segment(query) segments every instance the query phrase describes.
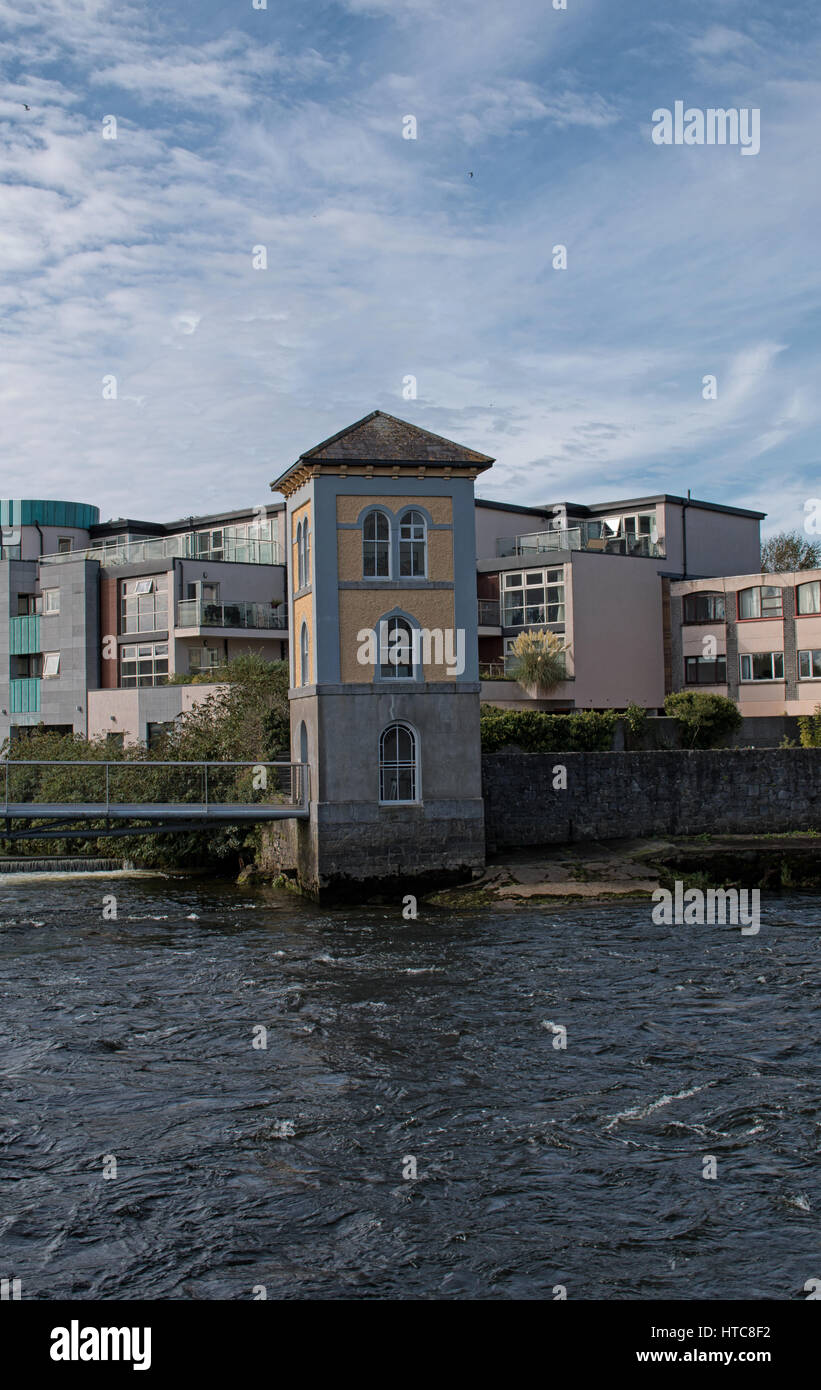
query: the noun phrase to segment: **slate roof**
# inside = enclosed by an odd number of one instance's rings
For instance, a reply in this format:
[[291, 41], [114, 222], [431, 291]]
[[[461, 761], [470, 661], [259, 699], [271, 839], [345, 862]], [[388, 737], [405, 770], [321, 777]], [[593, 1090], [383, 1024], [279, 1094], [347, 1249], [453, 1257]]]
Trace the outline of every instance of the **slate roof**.
[[395, 463], [416, 466], [423, 464], [450, 464], [462, 467], [488, 468], [495, 460], [384, 412], [377, 410], [302, 454], [297, 462], [384, 463]]

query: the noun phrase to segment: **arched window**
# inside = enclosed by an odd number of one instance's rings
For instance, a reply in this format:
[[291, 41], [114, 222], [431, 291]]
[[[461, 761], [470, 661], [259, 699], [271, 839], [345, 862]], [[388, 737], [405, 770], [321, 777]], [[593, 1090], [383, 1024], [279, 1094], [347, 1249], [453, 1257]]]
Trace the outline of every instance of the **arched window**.
[[399, 549], [399, 576], [418, 577], [426, 577], [426, 525], [424, 516], [420, 511], [412, 510], [402, 516], [400, 524]]
[[302, 764], [307, 764], [308, 760], [308, 741], [306, 724], [303, 720], [300, 724], [299, 735], [299, 759]]
[[816, 614], [821, 612], [821, 582], [815, 580], [797, 586], [797, 614]]
[[417, 736], [411, 727], [403, 723], [393, 723], [381, 733], [379, 747], [380, 803], [412, 803], [419, 801], [418, 748]]
[[297, 590], [303, 589], [305, 580], [304, 573], [303, 540], [303, 526], [301, 521], [297, 525], [296, 537], [297, 559], [298, 574], [297, 579]]
[[309, 683], [309, 659], [308, 636], [307, 624], [303, 622], [300, 635], [300, 673], [299, 686], [307, 686]]
[[311, 580], [310, 557], [310, 533], [307, 518], [303, 524], [303, 583], [310, 586]]
[[379, 678], [383, 680], [402, 679], [413, 679], [414, 669], [413, 639], [411, 625], [402, 617], [392, 617], [379, 621]]
[[387, 516], [382, 512], [370, 512], [365, 519], [363, 529], [363, 574], [365, 578], [377, 577], [390, 578], [390, 524]]

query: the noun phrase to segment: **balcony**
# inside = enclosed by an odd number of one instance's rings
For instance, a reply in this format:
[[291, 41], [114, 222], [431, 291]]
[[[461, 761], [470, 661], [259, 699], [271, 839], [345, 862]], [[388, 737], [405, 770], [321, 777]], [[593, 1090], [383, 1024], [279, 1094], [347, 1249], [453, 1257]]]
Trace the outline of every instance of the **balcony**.
[[40, 689], [41, 681], [37, 678], [16, 678], [9, 681], [10, 691], [10, 714], [36, 713], [40, 711]]
[[500, 626], [500, 603], [497, 601], [490, 601], [478, 599], [478, 625], [481, 627], [485, 626], [496, 627]]
[[510, 538], [497, 538], [497, 556], [502, 557], [525, 557], [546, 553], [579, 550], [653, 558], [665, 558], [666, 554], [663, 537], [654, 541], [649, 535], [618, 531], [608, 535], [601, 535], [601, 523], [585, 523], [577, 527], [529, 533]]
[[232, 629], [287, 631], [288, 619], [287, 604], [281, 603], [276, 605], [245, 601], [229, 602], [213, 602], [196, 599], [179, 601], [177, 608], [177, 628], [197, 629], [202, 627]]
[[235, 540], [222, 532], [188, 533], [119, 543], [112, 545], [94, 545], [66, 552], [40, 556], [40, 564], [70, 563], [79, 560], [96, 560], [104, 567], [114, 567], [177, 558], [191, 558], [202, 561], [259, 564], [282, 564], [279, 542], [274, 539]]
[[9, 649], [10, 655], [24, 655], [37, 653], [41, 652], [40, 637], [40, 616], [35, 614], [12, 617], [9, 622]]

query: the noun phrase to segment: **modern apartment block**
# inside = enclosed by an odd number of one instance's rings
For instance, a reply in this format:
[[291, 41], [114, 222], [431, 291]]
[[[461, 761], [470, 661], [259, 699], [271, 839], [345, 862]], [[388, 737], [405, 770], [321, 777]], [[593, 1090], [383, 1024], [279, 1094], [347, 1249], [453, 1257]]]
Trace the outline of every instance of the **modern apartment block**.
[[241, 652], [256, 651], [269, 660], [288, 656], [288, 639], [282, 503], [166, 524], [123, 519], [100, 524], [98, 508], [75, 502], [22, 500], [1, 503], [0, 613], [8, 621], [0, 621], [0, 739], [39, 723], [62, 731], [144, 742], [206, 692], [203, 687], [167, 685], [168, 678], [178, 672], [204, 673]]
[[[566, 679], [534, 705], [553, 710], [625, 708], [631, 703], [660, 711], [667, 692], [692, 685], [722, 691], [737, 699], [745, 713], [795, 713], [813, 709], [821, 673], [821, 620], [818, 575], [760, 576], [760, 513], [665, 493], [588, 505], [564, 502], [537, 507], [475, 499], [478, 642], [466, 658], [482, 674], [481, 699], [510, 707], [534, 706], [533, 697], [511, 679], [511, 646], [520, 632], [546, 629], [559, 635], [566, 647]], [[177, 673], [204, 675], [242, 652], [255, 651], [267, 659], [304, 659], [289, 643], [288, 594], [301, 612], [311, 536], [286, 547], [284, 502], [166, 524], [125, 519], [100, 523], [98, 508], [78, 502], [25, 500], [0, 502], [0, 739], [37, 724], [127, 743], [146, 743], [213, 688], [167, 683]], [[376, 411], [373, 427], [420, 440], [426, 432]], [[316, 623], [337, 621], [336, 600], [329, 590]], [[372, 543], [398, 584], [391, 568], [390, 544], [376, 537]], [[403, 457], [391, 484], [408, 475], [411, 457]]]
[[[763, 513], [669, 495], [654, 495], [587, 506], [566, 502], [540, 508], [476, 500], [480, 668], [484, 677], [509, 674], [512, 666], [511, 646], [521, 631], [551, 630], [565, 642], [567, 678], [538, 707], [555, 709], [624, 708], [632, 702], [648, 709], [660, 708], [672, 685], [669, 600], [663, 580], [725, 575], [760, 564], [760, 524]], [[496, 704], [523, 705], [522, 690], [501, 681], [485, 680], [482, 696]]]
[[747, 573], [711, 579], [681, 581], [670, 584], [673, 689], [698, 688], [725, 695], [736, 701], [743, 715], [810, 714], [821, 701], [821, 569], [778, 574]]

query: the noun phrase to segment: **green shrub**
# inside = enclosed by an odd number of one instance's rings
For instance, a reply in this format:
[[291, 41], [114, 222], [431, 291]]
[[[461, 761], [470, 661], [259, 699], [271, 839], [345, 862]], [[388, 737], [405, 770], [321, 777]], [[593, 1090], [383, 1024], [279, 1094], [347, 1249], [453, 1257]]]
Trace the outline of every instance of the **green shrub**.
[[612, 745], [613, 733], [617, 717], [614, 712], [581, 711], [568, 714], [551, 714], [538, 711], [508, 711], [492, 705], [482, 705], [480, 714], [482, 751], [490, 753], [512, 745], [525, 752], [609, 751]]
[[635, 704], [631, 703], [626, 710], [623, 718], [626, 729], [629, 733], [631, 746], [635, 747], [640, 746], [646, 733], [647, 719], [648, 718], [646, 709]]
[[682, 745], [691, 748], [707, 748], [717, 746], [725, 736], [741, 726], [742, 718], [735, 702], [723, 696], [697, 691], [682, 691], [668, 695], [665, 700], [665, 713], [676, 721], [680, 729]]
[[510, 651], [514, 661], [510, 668], [517, 681], [526, 686], [535, 686], [547, 692], [566, 679], [565, 653], [567, 648], [560, 637], [551, 631], [533, 630], [521, 632], [512, 643]]
[[802, 716], [798, 718], [798, 726], [801, 746], [806, 748], [821, 747], [821, 705], [816, 705], [814, 712], [811, 716]]

